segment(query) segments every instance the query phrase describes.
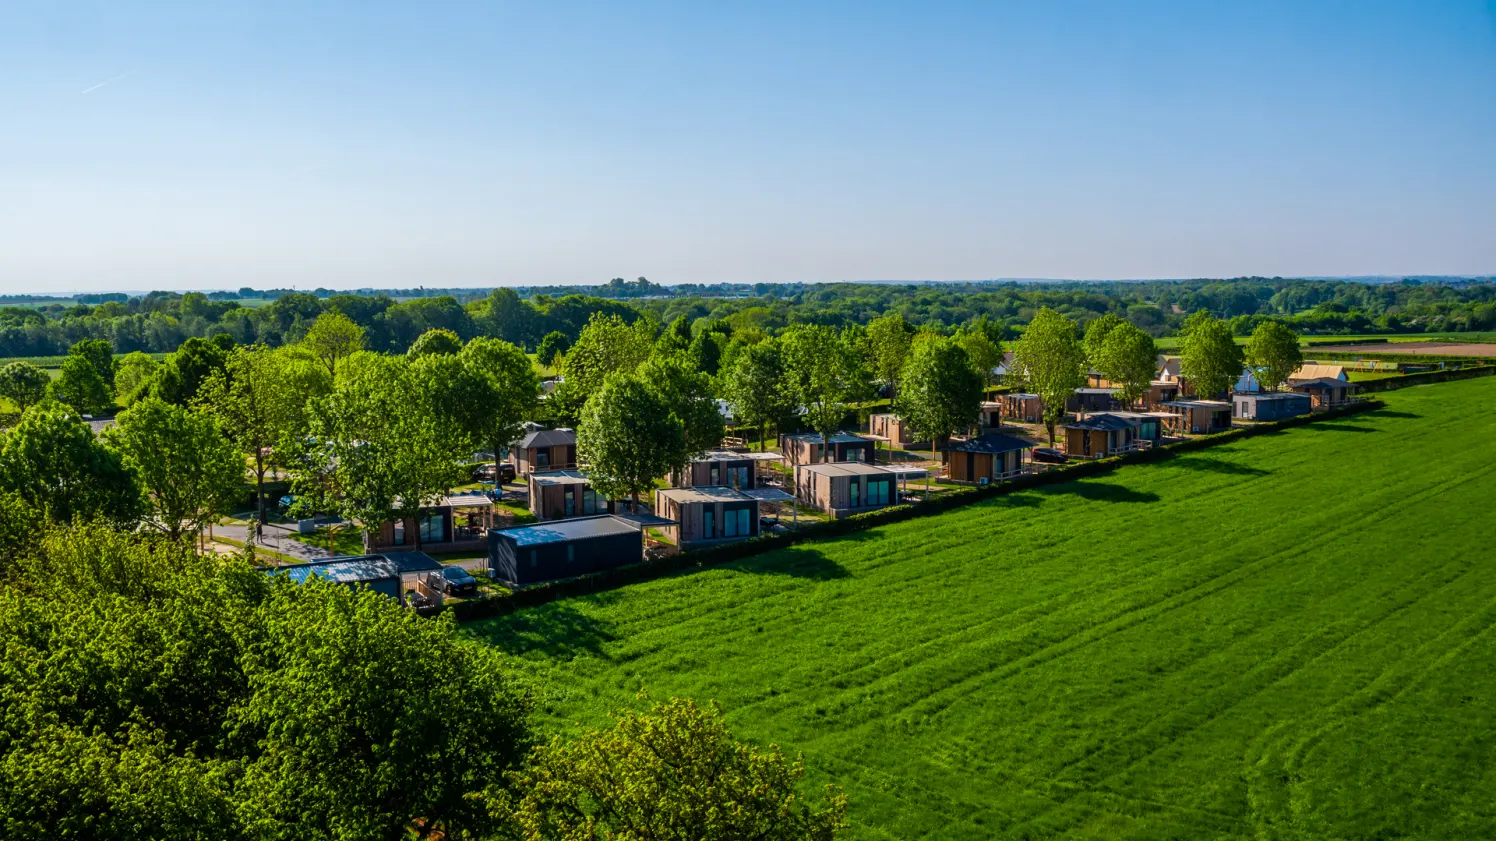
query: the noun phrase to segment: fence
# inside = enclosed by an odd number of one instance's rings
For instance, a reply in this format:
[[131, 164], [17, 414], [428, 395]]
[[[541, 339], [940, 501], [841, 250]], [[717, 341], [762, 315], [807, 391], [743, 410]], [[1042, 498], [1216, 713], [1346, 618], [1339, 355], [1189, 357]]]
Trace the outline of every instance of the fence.
[[460, 621], [499, 616], [559, 599], [604, 591], [693, 569], [724, 564], [808, 541], [831, 538], [938, 513], [1020, 491], [1106, 474], [1123, 466], [1167, 459], [1174, 455], [1379, 408], [1384, 404], [1373, 400], [1326, 411], [1254, 425], [1100, 459], [1084, 461], [1058, 469], [1024, 475], [1002, 483], [953, 490], [917, 504], [902, 504], [842, 519], [809, 524], [789, 533], [762, 535], [747, 540], [673, 555], [577, 578], [528, 587], [505, 596], [455, 603], [450, 607]]

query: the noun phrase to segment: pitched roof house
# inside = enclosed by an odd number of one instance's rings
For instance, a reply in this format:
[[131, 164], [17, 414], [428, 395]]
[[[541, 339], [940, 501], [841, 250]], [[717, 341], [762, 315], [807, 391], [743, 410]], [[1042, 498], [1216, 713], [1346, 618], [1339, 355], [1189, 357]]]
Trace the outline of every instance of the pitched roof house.
[[1013, 478], [1029, 471], [1025, 453], [1035, 444], [1024, 439], [999, 433], [988, 433], [963, 441], [950, 443], [941, 450], [947, 478], [955, 481], [985, 483]]
[[511, 447], [510, 458], [517, 476], [522, 477], [533, 471], [568, 469], [576, 467], [576, 435], [572, 429], [562, 429], [532, 431]]
[[1128, 452], [1140, 448], [1138, 431], [1142, 424], [1138, 418], [1107, 413], [1099, 413], [1065, 425], [1067, 455], [1074, 457], [1097, 458]]

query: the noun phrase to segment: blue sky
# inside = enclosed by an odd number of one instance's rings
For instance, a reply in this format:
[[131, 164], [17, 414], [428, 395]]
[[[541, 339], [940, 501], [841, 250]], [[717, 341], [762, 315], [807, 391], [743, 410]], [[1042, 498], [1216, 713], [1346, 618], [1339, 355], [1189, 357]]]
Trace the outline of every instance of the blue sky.
[[1107, 278], [1496, 272], [1496, 0], [1388, 2], [677, 3], [0, 2], [0, 291], [263, 287], [460, 286], [601, 282], [613, 276], [680, 282], [1029, 277]]

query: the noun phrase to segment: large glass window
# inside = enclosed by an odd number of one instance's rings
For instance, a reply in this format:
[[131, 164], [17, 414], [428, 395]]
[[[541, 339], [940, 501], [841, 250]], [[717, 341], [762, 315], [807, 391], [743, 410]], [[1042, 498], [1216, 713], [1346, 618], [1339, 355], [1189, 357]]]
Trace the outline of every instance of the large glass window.
[[707, 509], [703, 511], [703, 539], [713, 539], [716, 535], [715, 530], [714, 511]]
[[585, 514], [595, 514], [599, 512], [599, 508], [598, 497], [595, 491], [588, 486], [583, 492], [583, 509]]
[[867, 501], [868, 505], [884, 505], [888, 504], [890, 483], [888, 480], [879, 480], [877, 481], [869, 481], [867, 488]]
[[423, 543], [446, 542], [445, 517], [440, 513], [434, 513], [426, 516], [419, 521], [420, 529], [420, 538]]
[[537, 469], [542, 470], [547, 469], [550, 464], [550, 451], [547, 449], [536, 450], [535, 465]]
[[850, 507], [858, 507], [860, 504], [860, 483], [855, 477], [849, 480], [849, 503]]
[[574, 489], [570, 487], [566, 487], [563, 494], [564, 504], [564, 516], [569, 517], [574, 516], [576, 512], [576, 498]]
[[730, 477], [730, 483], [732, 487], [740, 489], [749, 487], [749, 467], [744, 466], [729, 469]]
[[752, 534], [751, 525], [751, 518], [752, 512], [747, 508], [736, 510], [739, 528], [739, 534], [742, 536], [748, 536]]
[[724, 511], [724, 537], [734, 537], [738, 536], [738, 521], [733, 510], [728, 510]]
[[394, 534], [393, 541], [394, 545], [401, 546], [406, 545], [406, 537], [405, 522], [403, 518], [394, 520]]
[[715, 463], [709, 464], [709, 485], [716, 486], [721, 484], [720, 471], [720, 466]]

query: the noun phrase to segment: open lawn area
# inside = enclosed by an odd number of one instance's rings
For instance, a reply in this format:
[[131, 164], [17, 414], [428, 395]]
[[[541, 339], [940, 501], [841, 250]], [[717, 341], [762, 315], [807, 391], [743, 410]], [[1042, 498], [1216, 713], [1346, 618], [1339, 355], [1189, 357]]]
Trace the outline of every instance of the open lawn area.
[[544, 724], [558, 731], [606, 724], [608, 710], [637, 704], [636, 691], [719, 700], [738, 736], [806, 753], [809, 785], [837, 782], [852, 798], [853, 839], [1106, 838], [1496, 838], [1496, 505], [1496, 377], [1391, 392], [1384, 410], [1269, 435], [852, 535], [468, 625], [471, 634], [514, 652], [535, 689]]

